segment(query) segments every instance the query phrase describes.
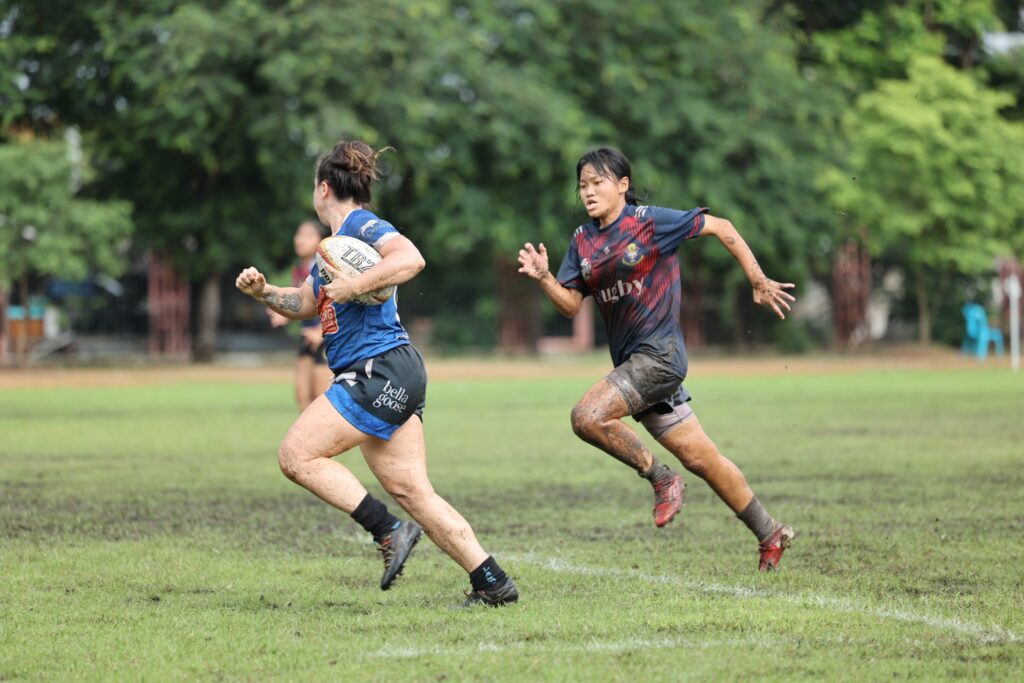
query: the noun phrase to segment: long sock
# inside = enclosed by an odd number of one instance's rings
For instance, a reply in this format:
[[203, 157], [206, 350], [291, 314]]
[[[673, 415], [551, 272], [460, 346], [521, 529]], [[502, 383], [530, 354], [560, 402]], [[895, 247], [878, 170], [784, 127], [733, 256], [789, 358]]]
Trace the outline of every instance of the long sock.
[[772, 518], [766, 511], [755, 496], [741, 513], [737, 514], [738, 518], [745, 523], [748, 528], [755, 534], [759, 542], [763, 541], [775, 531], [775, 522]]
[[384, 503], [376, 499], [369, 492], [352, 513], [351, 517], [373, 536], [374, 541], [379, 543], [392, 531], [402, 526], [400, 520], [390, 513]]
[[477, 568], [468, 573], [474, 591], [490, 589], [500, 587], [507, 581], [508, 577], [492, 556], [488, 556]]
[[663, 480], [674, 476], [672, 471], [665, 465], [661, 463], [656, 457], [652, 455], [652, 466], [645, 472], [638, 472], [639, 476], [648, 480], [653, 486]]

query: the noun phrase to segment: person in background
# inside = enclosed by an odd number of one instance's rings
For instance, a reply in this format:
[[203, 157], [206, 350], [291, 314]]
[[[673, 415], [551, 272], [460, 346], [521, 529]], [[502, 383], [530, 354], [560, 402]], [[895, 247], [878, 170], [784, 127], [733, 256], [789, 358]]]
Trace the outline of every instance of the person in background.
[[[332, 382], [333, 375], [328, 365], [324, 350], [323, 335], [319, 319], [314, 318], [301, 321], [298, 355], [295, 364], [295, 398], [300, 413], [317, 397], [325, 392]], [[320, 226], [317, 222], [306, 220], [297, 227], [293, 238], [295, 252], [298, 259], [292, 270], [291, 279], [291, 287], [301, 287], [309, 274], [315, 259], [316, 250], [321, 240], [329, 234], [329, 230]], [[292, 321], [268, 307], [267, 312], [271, 325], [275, 328], [280, 328]]]

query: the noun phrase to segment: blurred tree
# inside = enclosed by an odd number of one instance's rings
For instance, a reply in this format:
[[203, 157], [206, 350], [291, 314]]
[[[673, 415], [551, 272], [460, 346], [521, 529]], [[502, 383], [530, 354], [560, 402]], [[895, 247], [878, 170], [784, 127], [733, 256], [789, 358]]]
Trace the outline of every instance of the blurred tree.
[[[0, 291], [19, 284], [22, 304], [28, 309], [28, 278], [30, 274], [80, 280], [95, 272], [116, 276], [125, 271], [132, 229], [131, 206], [123, 201], [96, 201], [77, 197], [76, 188], [87, 171], [83, 163], [74, 159], [74, 147], [59, 141], [28, 141], [0, 145]], [[18, 346], [24, 352], [24, 339]]]
[[[468, 20], [497, 35], [494, 58], [510, 65], [537, 64], [530, 76], [548, 80], [555, 113], [531, 104], [531, 111], [543, 111], [543, 123], [569, 108], [572, 115], [563, 126], [547, 133], [566, 141], [559, 154], [539, 155], [530, 137], [518, 140], [529, 153], [520, 168], [550, 173], [537, 160], [564, 164], [565, 171], [543, 176], [532, 192], [511, 183], [506, 207], [526, 207], [509, 213], [503, 248], [515, 249], [524, 237], [546, 240], [556, 260], [563, 254], [574, 223], [587, 219], [578, 206], [570, 217], [566, 200], [574, 202], [574, 162], [588, 147], [606, 143], [620, 148], [632, 159], [636, 183], [648, 190], [651, 203], [680, 207], [702, 204], [737, 223], [769, 273], [799, 281], [805, 273], [809, 245], [834, 225], [813, 180], [823, 161], [820, 121], [835, 102], [827, 88], [817, 87], [799, 75], [785, 23], [760, 23], [760, 1], [719, 5], [695, 2], [617, 2], [613, 0], [558, 1], [526, 0], [500, 3], [496, 12], [488, 2], [469, 3]], [[688, 308], [714, 298], [736, 341], [748, 340], [755, 321], [767, 324], [768, 317], [756, 314], [744, 276], [724, 249], [696, 244], [682, 248]], [[553, 197], [562, 202], [537, 205], [535, 199], [553, 180], [558, 180]], [[687, 319], [690, 339], [699, 340], [705, 312]], [[703, 297], [704, 281], [714, 286], [713, 297]], [[501, 35], [501, 27], [514, 27], [516, 35]], [[566, 137], [565, 125], [576, 133]]]
[[894, 254], [907, 265], [914, 278], [921, 343], [931, 340], [934, 303], [950, 293], [946, 287], [957, 274], [972, 274], [991, 270], [994, 256], [1008, 246], [1012, 229], [1024, 216], [1024, 195], [1017, 190], [1024, 184], [1024, 125], [1005, 121], [998, 112], [1013, 99], [985, 88], [969, 75], [957, 71], [935, 58], [917, 57], [910, 62], [907, 79], [883, 81], [875, 91], [862, 95], [843, 119], [843, 129], [852, 149], [847, 166], [829, 173], [826, 181], [838, 205], [856, 224], [872, 226], [871, 248], [877, 253]]
[[[881, 78], [902, 78], [912, 55], [949, 53], [958, 65], [967, 49], [973, 55], [993, 7], [987, 0], [823, 3], [742, 1], [729, 4], [600, 0], [443, 0], [415, 3], [387, 0], [370, 3], [133, 0], [14, 2], [0, 7], [0, 115], [4, 124], [45, 133], [77, 125], [99, 173], [81, 194], [93, 198], [126, 198], [135, 205], [136, 247], [166, 255], [198, 285], [197, 357], [213, 353], [222, 274], [243, 264], [276, 264], [288, 254], [291, 226], [308, 213], [312, 162], [339, 137], [350, 136], [398, 149], [384, 158], [384, 182], [376, 198], [380, 211], [422, 245], [432, 268], [419, 279], [453, 291], [475, 283], [474, 314], [496, 311], [498, 336], [509, 346], [531, 348], [540, 327], [536, 287], [515, 275], [514, 252], [525, 240], [547, 242], [556, 268], [574, 223], [586, 219], [575, 200], [574, 163], [581, 153], [597, 143], [619, 146], [633, 159], [637, 182], [651, 191], [651, 201], [672, 206], [706, 205], [737, 222], [771, 275], [798, 281], [846, 235], [839, 215], [815, 180], [852, 150], [844, 139], [840, 113]], [[696, 341], [705, 326], [728, 329], [736, 341], [769, 335], [769, 317], [756, 313], [741, 274], [724, 250], [698, 243], [683, 248], [688, 334]], [[474, 270], [449, 279], [443, 265]]]
[[[514, 253], [525, 240], [550, 244], [555, 269], [575, 222], [586, 220], [575, 199], [574, 161], [588, 148], [601, 143], [619, 146], [634, 159], [638, 182], [650, 188], [655, 201], [677, 206], [707, 203], [745, 229], [768, 269], [798, 280], [803, 273], [807, 245], [834, 224], [813, 184], [823, 141], [817, 125], [829, 96], [799, 77], [783, 27], [758, 25], [756, 1], [725, 9], [698, 3], [639, 2], [510, 0], [498, 4], [481, 0], [413, 5], [385, 0], [370, 7], [340, 7], [296, 2], [285, 23], [306, 40], [289, 43], [289, 32], [278, 33], [264, 51], [275, 56], [260, 71], [290, 105], [274, 109], [272, 131], [287, 130], [317, 152], [345, 132], [397, 147], [379, 203], [386, 214], [425, 244], [429, 262], [454, 262], [472, 253], [479, 259], [480, 283], [494, 283], [500, 302], [498, 331], [507, 346], [531, 348], [539, 329], [537, 289], [515, 274]], [[688, 251], [691, 269], [704, 257], [708, 280], [724, 284], [735, 338], [745, 339], [753, 309], [742, 275], [722, 250]], [[375, 26], [372, 51], [350, 27]], [[692, 301], [701, 298], [688, 278]]]
[[[994, 3], [990, 0], [904, 0], [900, 2], [846, 2], [825, 4], [801, 0], [773, 4], [774, 11], [785, 8], [804, 31], [796, 35], [804, 71], [821, 81], [831, 83], [846, 95], [844, 109], [852, 109], [857, 98], [874, 88], [881, 80], [906, 78], [908, 67], [917, 56], [931, 56], [963, 69], [974, 68], [982, 55], [981, 46], [984, 32], [1000, 27], [1000, 16], [1007, 16], [1007, 2]], [[867, 305], [871, 290], [871, 253], [882, 254], [887, 267], [908, 267], [901, 254], [869, 247], [876, 226], [860, 223], [841, 212], [840, 229], [830, 250], [831, 277], [822, 279], [831, 284], [836, 343], [843, 347], [853, 341], [855, 331], [866, 326]], [[856, 144], [845, 135], [841, 121], [837, 118], [827, 122], [838, 167], [844, 157], [857, 153]]]
[[[572, 165], [587, 136], [587, 123], [577, 104], [551, 82], [544, 53], [510, 60], [507, 45], [522, 43], [529, 14], [506, 16], [515, 3], [411, 3], [388, 0], [370, 5], [343, 7], [297, 2], [282, 19], [293, 35], [279, 34], [265, 49], [273, 56], [262, 72], [289, 104], [275, 110], [273, 129], [291, 131], [313, 154], [322, 151], [342, 135], [360, 136], [375, 145], [393, 145], [398, 152], [385, 157], [386, 179], [378, 200], [381, 212], [423, 246], [429, 265], [454, 264], [473, 254], [478, 271], [475, 280], [483, 290], [498, 291], [500, 336], [509, 348], [531, 348], [539, 330], [540, 308], [535, 289], [509, 270], [518, 244], [556, 234], [571, 203]], [[374, 26], [370, 43], [352, 26]], [[307, 174], [301, 180], [305, 193], [309, 182]]]
[[[467, 24], [467, 15], [444, 3], [407, 3], [396, 0], [342, 5], [295, 0], [270, 6], [241, 0], [214, 3], [162, 2], [21, 3], [6, 15], [23, 53], [17, 75], [28, 82], [4, 117], [44, 127], [56, 112], [62, 120], [80, 124], [105, 171], [94, 192], [131, 198], [137, 206], [141, 245], [173, 255], [179, 267], [200, 282], [197, 357], [212, 354], [220, 272], [241, 263], [261, 263], [288, 248], [280, 229], [308, 211], [313, 159], [341, 136], [357, 136], [377, 145], [394, 145], [400, 152], [386, 160], [386, 181], [378, 202], [384, 213], [445, 262], [476, 252], [481, 271], [490, 270], [490, 256], [508, 252], [519, 223], [553, 227], [568, 204], [567, 194], [548, 192], [556, 174], [570, 188], [570, 158], [581, 150], [585, 127], [572, 102], [547, 84], [543, 63], [511, 64], [493, 56], [503, 36]], [[516, 31], [501, 27], [509, 39]]]
[[273, 145], [264, 140], [266, 112], [282, 105], [280, 98], [259, 75], [259, 67], [267, 58], [262, 41], [275, 27], [264, 4], [240, 1], [217, 3], [146, 2], [127, 12], [123, 2], [96, 3], [90, 8], [110, 70], [109, 85], [98, 93], [111, 101], [110, 110], [91, 119], [92, 143], [108, 166], [103, 190], [132, 198], [138, 209], [138, 222], [148, 248], [171, 255], [178, 268], [198, 283], [195, 358], [205, 360], [213, 356], [220, 313], [220, 282], [223, 273], [241, 263], [263, 263], [288, 246], [284, 231], [298, 215], [294, 186], [279, 183], [280, 172], [274, 168]]
[[[81, 127], [85, 144], [101, 172], [87, 191], [96, 196], [126, 197], [135, 205], [139, 247], [169, 253], [180, 270], [201, 283], [197, 354], [202, 359], [212, 354], [218, 306], [218, 274], [235, 263], [258, 260], [287, 245], [287, 239], [268, 240], [266, 233], [279, 217], [296, 214], [261, 166], [254, 121], [268, 106], [267, 93], [254, 71], [261, 58], [259, 38], [266, 29], [262, 5], [250, 2], [178, 3], [169, 1], [80, 3], [55, 1], [43, 3], [10, 2], [0, 28], [13, 39], [17, 90], [2, 91], [4, 122], [37, 129], [69, 124]], [[294, 191], [282, 193], [290, 200]]]

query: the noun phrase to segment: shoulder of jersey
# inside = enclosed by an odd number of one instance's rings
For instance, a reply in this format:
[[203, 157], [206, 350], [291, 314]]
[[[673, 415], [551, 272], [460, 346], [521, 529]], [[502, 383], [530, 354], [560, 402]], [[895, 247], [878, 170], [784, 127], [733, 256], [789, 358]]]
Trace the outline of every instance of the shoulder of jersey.
[[586, 224], [583, 224], [578, 227], [577, 227], [572, 236], [574, 238], [582, 234], [586, 228]]
[[635, 209], [635, 216], [638, 218], [645, 218], [648, 211], [649, 211], [650, 207], [646, 205], [637, 205]]
[[362, 232], [368, 225], [372, 225], [377, 219], [372, 213], [365, 209], [357, 208], [346, 221], [347, 226], [343, 226], [343, 230], [338, 233], [338, 235], [356, 236]]
[[356, 232], [361, 237], [366, 237], [369, 232], [376, 226], [382, 222], [379, 218], [373, 217], [368, 220], [361, 225]]

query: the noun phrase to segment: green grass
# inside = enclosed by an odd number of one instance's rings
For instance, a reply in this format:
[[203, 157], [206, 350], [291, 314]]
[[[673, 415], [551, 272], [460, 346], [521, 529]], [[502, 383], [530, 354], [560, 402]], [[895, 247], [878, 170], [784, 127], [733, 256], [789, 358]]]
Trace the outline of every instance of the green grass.
[[[795, 525], [799, 535], [779, 575], [757, 575], [753, 538], [706, 486], [690, 477], [687, 509], [667, 530], [653, 528], [650, 489], [627, 469], [576, 440], [568, 426], [568, 411], [589, 382], [569, 379], [436, 382], [430, 388], [426, 423], [433, 483], [468, 519], [518, 582], [523, 600], [509, 609], [449, 611], [467, 585], [465, 574], [428, 542], [421, 543], [395, 590], [379, 592], [379, 559], [353, 522], [285, 480], [276, 469], [276, 446], [294, 415], [286, 384], [169, 385], [115, 389], [3, 390], [0, 400], [0, 680], [619, 680], [947, 678], [1019, 679], [1024, 658], [1024, 377], [988, 370], [975, 372], [897, 372], [812, 376], [694, 378], [688, 382], [705, 429], [741, 467], [770, 513]], [[357, 453], [342, 458], [368, 485], [372, 480]]]

